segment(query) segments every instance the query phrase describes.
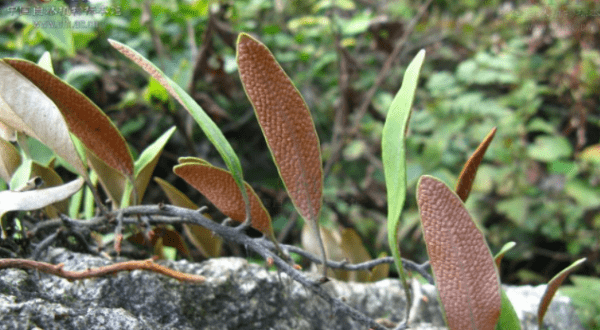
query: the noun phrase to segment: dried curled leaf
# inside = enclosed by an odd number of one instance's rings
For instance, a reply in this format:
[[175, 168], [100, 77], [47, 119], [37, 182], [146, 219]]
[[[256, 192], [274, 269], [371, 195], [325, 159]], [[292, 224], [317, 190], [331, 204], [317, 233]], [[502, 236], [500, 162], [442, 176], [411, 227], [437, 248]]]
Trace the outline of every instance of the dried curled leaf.
[[455, 191], [464, 203], [468, 197], [470, 192], [477, 172], [478, 167], [482, 160], [488, 147], [493, 139], [496, 132], [495, 126], [488, 134], [481, 143], [465, 164], [459, 176], [459, 177]]
[[16, 70], [3, 59], [0, 63], [0, 121], [15, 131], [22, 132], [39, 140], [51, 149], [77, 170], [79, 174], [87, 178], [87, 170], [80, 158], [71, 139], [68, 127], [62, 114], [52, 100], [33, 83]]
[[[245, 220], [245, 204], [243, 198], [231, 173], [225, 170], [209, 165], [194, 163], [185, 163], [174, 167], [174, 172], [192, 186], [199, 191], [215, 205], [221, 212], [235, 221], [242, 222]], [[269, 237], [273, 237], [273, 233], [270, 216], [255, 192], [250, 185], [244, 182], [250, 200], [251, 218], [252, 219], [251, 226], [260, 231]]]
[[40, 67], [35, 63], [19, 59], [4, 59], [3, 61], [12, 67], [29, 80], [54, 102], [62, 114], [71, 132], [79, 138], [85, 145], [89, 149], [109, 166], [128, 176], [133, 175], [133, 160], [124, 138], [112, 122], [89, 98], [56, 76]]
[[262, 130], [272, 154], [281, 177], [293, 203], [303, 217], [308, 221], [317, 222], [322, 203], [323, 175], [319, 142], [309, 110], [301, 95], [266, 46], [246, 34], [241, 33], [238, 39], [237, 59], [240, 76], [246, 92], [254, 108]]
[[59, 186], [43, 189], [33, 190], [21, 192], [9, 191], [4, 191], [0, 192], [0, 218], [7, 212], [19, 210], [26, 211], [35, 210], [57, 202], [66, 199], [83, 187], [84, 180], [80, 178]]
[[422, 176], [419, 181], [417, 196], [424, 236], [432, 268], [435, 276], [441, 302], [444, 308], [447, 322], [451, 330], [477, 329], [479, 330], [494, 329], [499, 318], [501, 309], [501, 296], [499, 280], [493, 259], [482, 233], [470, 217], [460, 198], [438, 179], [428, 176]]

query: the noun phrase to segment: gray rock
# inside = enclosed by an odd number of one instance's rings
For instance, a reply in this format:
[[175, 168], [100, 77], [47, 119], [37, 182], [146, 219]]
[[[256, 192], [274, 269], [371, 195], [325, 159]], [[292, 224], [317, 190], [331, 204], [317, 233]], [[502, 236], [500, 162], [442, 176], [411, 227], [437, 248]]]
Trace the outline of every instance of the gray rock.
[[[184, 261], [160, 263], [181, 271], [205, 276], [207, 280], [202, 284], [182, 283], [162, 275], [145, 271], [122, 272], [114, 276], [71, 282], [64, 279], [42, 273], [13, 269], [0, 270], [0, 329], [20, 330], [39, 329], [111, 329], [165, 329], [180, 330], [203, 329], [209, 330], [240, 329], [366, 329], [362, 325], [335, 311], [327, 303], [282, 273], [270, 272], [241, 258], [220, 258], [198, 263]], [[368, 284], [348, 283], [332, 281], [323, 285], [331, 294], [339, 297], [355, 308], [374, 318], [384, 318], [396, 323], [403, 318], [405, 303], [403, 291], [397, 280], [390, 279]], [[445, 329], [434, 286], [412, 283], [415, 298], [410, 317], [411, 329], [428, 330]], [[50, 249], [43, 260], [54, 264], [63, 263], [66, 270], [80, 270], [110, 264], [106, 259], [59, 249]], [[553, 302], [546, 318], [549, 329], [582, 329], [566, 297], [561, 297]], [[528, 322], [534, 314], [544, 287], [532, 288], [508, 288], [508, 293], [522, 317]], [[524, 324], [524, 330], [537, 329], [529, 324]]]

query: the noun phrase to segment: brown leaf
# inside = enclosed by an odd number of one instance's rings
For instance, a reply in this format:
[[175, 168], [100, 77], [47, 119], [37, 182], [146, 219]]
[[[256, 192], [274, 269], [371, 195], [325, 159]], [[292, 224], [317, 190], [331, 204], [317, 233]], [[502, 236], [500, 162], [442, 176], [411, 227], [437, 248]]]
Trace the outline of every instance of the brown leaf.
[[[153, 229], [150, 236], [150, 242], [146, 242], [146, 239], [143, 233], [138, 233], [129, 237], [127, 240], [130, 242], [141, 245], [145, 245], [148, 243], [152, 246], [156, 246], [160, 238], [161, 240], [161, 246], [167, 246], [175, 248], [180, 254], [188, 258], [190, 254], [188, 248], [180, 234], [176, 231], [172, 229], [168, 228], [164, 226], [158, 226]], [[159, 255], [162, 253], [157, 253], [162, 259], [165, 256]], [[162, 249], [158, 248], [159, 252]]]
[[[184, 233], [189, 240], [200, 252], [204, 257], [217, 257], [221, 255], [222, 241], [219, 237], [214, 235], [211, 231], [204, 227], [199, 225], [189, 224], [183, 224]], [[198, 206], [191, 201], [188, 197], [172, 185], [161, 178], [155, 177], [154, 180], [161, 188], [165, 193], [171, 204], [192, 209], [198, 209]], [[204, 214], [205, 217], [211, 217], [207, 214]]]
[[[342, 250], [341, 243], [342, 238], [339, 231], [330, 230], [326, 228], [321, 227], [318, 228], [320, 237], [321, 237], [328, 257], [332, 260], [337, 261], [341, 261], [345, 259], [344, 251]], [[302, 230], [301, 237], [302, 245], [305, 250], [315, 255], [320, 254], [319, 242], [316, 240], [317, 236], [312, 233], [313, 226], [305, 222]], [[349, 281], [353, 272], [351, 271], [340, 269], [333, 269], [329, 268], [327, 271], [327, 276], [337, 279], [341, 281]], [[316, 266], [320, 272], [323, 268], [321, 264], [320, 264]]]
[[545, 314], [556, 292], [562, 283], [572, 271], [582, 263], [586, 261], [586, 258], [583, 258], [576, 261], [553, 277], [548, 284], [538, 307], [538, 326], [540, 329], [542, 328], [543, 320]]
[[[390, 264], [387, 263], [383, 263], [376, 266], [371, 269], [368, 280], [368, 282], [374, 282], [385, 279], [389, 277], [389, 274]], [[383, 258], [387, 256], [386, 252], [382, 252], [378, 257], [379, 258]]]
[[468, 197], [472, 187], [479, 165], [483, 159], [484, 155], [496, 132], [495, 126], [488, 134], [481, 143], [465, 164], [459, 176], [455, 191], [464, 203]]
[[266, 46], [246, 34], [241, 34], [238, 40], [237, 59], [240, 76], [246, 92], [253, 105], [260, 124], [282, 179], [293, 203], [305, 219], [316, 223], [321, 208], [323, 187], [322, 178], [322, 167], [319, 142], [309, 110], [299, 92], [285, 73]]
[[47, 95], [56, 105], [61, 112], [71, 131], [96, 155], [108, 165], [127, 176], [131, 176], [133, 172], [133, 161], [129, 150], [124, 139], [112, 122], [96, 105], [83, 94], [59, 78], [32, 62], [18, 59], [4, 59], [4, 62], [11, 66], [28, 79]]
[[[346, 228], [342, 230], [341, 237], [340, 247], [342, 250], [346, 259], [351, 263], [355, 264], [370, 261], [371, 257], [365, 247], [360, 237], [354, 229], [350, 228]], [[367, 282], [370, 276], [369, 271], [363, 270], [355, 271], [350, 273], [350, 280], [358, 282]]]
[[4, 60], [0, 60], [0, 121], [15, 131], [22, 132], [35, 138], [46, 145], [76, 169], [79, 174], [87, 177], [87, 171], [76, 150], [69, 132], [68, 125], [56, 104], [36, 86]]
[[6, 183], [10, 183], [12, 176], [17, 169], [21, 163], [21, 157], [19, 151], [9, 142], [1, 138], [0, 139], [0, 178], [4, 180]]
[[[234, 220], [242, 223], [246, 219], [245, 205], [242, 195], [230, 172], [210, 165], [195, 163], [185, 163], [174, 167], [174, 172], [199, 191], [207, 198], [224, 214]], [[269, 237], [273, 237], [273, 231], [271, 225], [271, 218], [260, 200], [251, 186], [245, 183], [247, 193], [250, 200], [251, 216], [251, 226], [260, 231]]]
[[126, 188], [127, 178], [119, 171], [109, 165], [86, 148], [87, 159], [90, 165], [96, 173], [100, 182], [106, 193], [112, 202], [113, 208], [119, 208]]
[[444, 308], [448, 325], [451, 330], [463, 330], [467, 329], [490, 330], [494, 329], [500, 315], [501, 307], [500, 283], [493, 259], [482, 233], [474, 223], [459, 197], [441, 181], [429, 176], [422, 176], [419, 181], [417, 196], [424, 236], [431, 264], [435, 277], [440, 299]]
[[[33, 161], [31, 165], [31, 171], [30, 178], [36, 177], [40, 177], [44, 183], [40, 188], [54, 187], [62, 185], [64, 183], [62, 179], [51, 166], [47, 167]], [[47, 215], [51, 218], [58, 217], [58, 212], [64, 213], [68, 213], [68, 201], [64, 200], [63, 201], [59, 201], [45, 208]]]

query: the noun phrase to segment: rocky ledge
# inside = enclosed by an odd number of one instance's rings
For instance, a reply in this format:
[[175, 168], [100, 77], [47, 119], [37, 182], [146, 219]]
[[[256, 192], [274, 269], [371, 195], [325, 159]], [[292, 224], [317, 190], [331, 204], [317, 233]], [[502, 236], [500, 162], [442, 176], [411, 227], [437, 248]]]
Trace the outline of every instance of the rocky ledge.
[[[205, 276], [207, 280], [202, 284], [183, 283], [156, 273], [145, 271], [122, 272], [118, 275], [72, 282], [47, 274], [15, 269], [0, 270], [0, 329], [20, 330], [24, 329], [65, 330], [96, 329], [117, 330], [150, 329], [181, 330], [204, 329], [214, 330], [235, 329], [311, 329], [367, 329], [348, 317], [336, 312], [324, 301], [282, 273], [272, 272], [239, 258], [218, 258], [199, 263], [183, 261], [159, 263], [180, 271]], [[348, 304], [374, 318], [396, 322], [401, 319], [406, 302], [401, 286], [397, 280], [390, 279], [368, 284], [331, 281], [323, 285], [333, 295], [341, 298]], [[434, 286], [422, 285], [414, 281], [415, 299], [410, 318], [410, 329], [445, 329]], [[537, 329], [536, 310], [545, 286], [532, 287], [506, 287], [507, 293], [514, 304], [525, 330]], [[107, 259], [56, 248], [48, 250], [41, 260], [55, 264], [64, 263], [65, 270], [81, 270], [111, 264]], [[557, 295], [550, 307], [545, 320], [546, 329], [583, 329], [567, 297]]]

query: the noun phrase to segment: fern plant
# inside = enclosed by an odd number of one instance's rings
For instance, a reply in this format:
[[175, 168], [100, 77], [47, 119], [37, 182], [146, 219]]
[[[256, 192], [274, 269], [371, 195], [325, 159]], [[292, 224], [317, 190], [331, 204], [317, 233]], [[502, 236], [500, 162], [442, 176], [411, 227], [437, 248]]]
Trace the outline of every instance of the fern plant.
[[[134, 161], [124, 139], [106, 116], [85, 96], [52, 74], [51, 69], [25, 60], [3, 59], [0, 63], [0, 97], [3, 102], [0, 111], [3, 136], [14, 137], [23, 147], [23, 133], [44, 142], [83, 178], [55, 188], [35, 190], [35, 184], [28, 192], [10, 191], [1, 192], [0, 216], [15, 210], [30, 210], [51, 205], [71, 195], [81, 188], [84, 180], [93, 191], [95, 181], [99, 180], [118, 211], [115, 242], [115, 250], [120, 248], [123, 209], [132, 204], [139, 204], [159, 155], [175, 129], [170, 129]], [[510, 302], [501, 288], [497, 267], [508, 247], [493, 258], [482, 233], [463, 204], [468, 197], [479, 165], [496, 132], [493, 128], [465, 165], [454, 191], [433, 176], [423, 175], [418, 182], [417, 197], [424, 237], [449, 329], [519, 329], [519, 323]], [[298, 212], [311, 226], [314, 235], [318, 240], [326, 279], [328, 261], [318, 225], [323, 193], [323, 172], [319, 141], [309, 110], [297, 89], [265, 45], [247, 34], [240, 34], [237, 43], [237, 61], [241, 80], [254, 109], [282, 180]], [[181, 157], [173, 171], [205, 196], [230, 219], [242, 224], [232, 230], [202, 218], [209, 231], [217, 231], [252, 248], [319, 294], [327, 297], [319, 287], [300, 278], [280, 257], [287, 258], [286, 251], [280, 248], [274, 236], [270, 216], [254, 191], [244, 180], [240, 163], [233, 149], [217, 126], [185, 91], [139, 53], [124, 44], [110, 40], [111, 45], [146, 71], [192, 115], [224, 160], [228, 170], [215, 167], [205, 160], [193, 157]], [[388, 242], [410, 306], [411, 295], [396, 238], [407, 189], [405, 141], [412, 105], [425, 52], [421, 50], [407, 68], [401, 87], [390, 107], [382, 135], [382, 154], [388, 197]], [[5, 140], [2, 145], [2, 176], [15, 191], [16, 183], [31, 176], [32, 162], [21, 162], [19, 153]], [[574, 268], [585, 260], [581, 259], [557, 275], [550, 283], [540, 305], [538, 316], [540, 326], [549, 303], [559, 285]], [[249, 225], [268, 237], [279, 255], [271, 254], [268, 249], [245, 236], [240, 236]], [[157, 180], [173, 202], [190, 207], [196, 206], [167, 182]], [[382, 328], [347, 306], [343, 310], [372, 327]], [[168, 228], [160, 227], [157, 232], [178, 236]], [[357, 241], [350, 232], [347, 236], [349, 241]], [[30, 198], [38, 198], [40, 202], [28, 203]], [[182, 214], [180, 209], [169, 209], [175, 214]], [[7, 224], [2, 222], [3, 240]], [[187, 219], [198, 217], [185, 212]], [[97, 207], [104, 207], [96, 196]], [[167, 212], [159, 206], [157, 212]], [[178, 243], [181, 252], [187, 250]]]

